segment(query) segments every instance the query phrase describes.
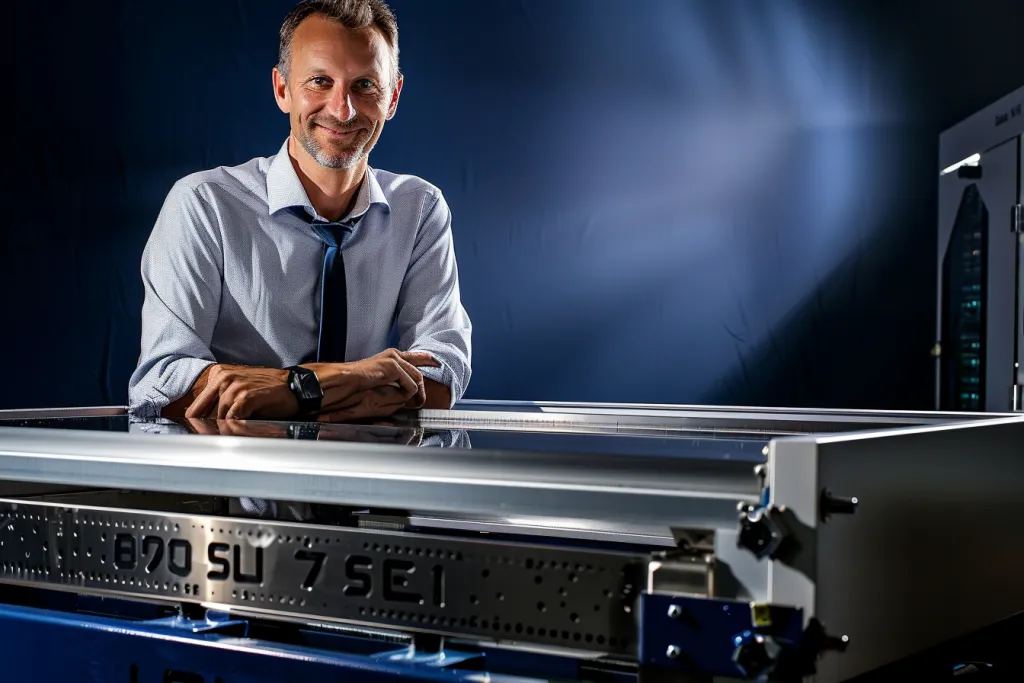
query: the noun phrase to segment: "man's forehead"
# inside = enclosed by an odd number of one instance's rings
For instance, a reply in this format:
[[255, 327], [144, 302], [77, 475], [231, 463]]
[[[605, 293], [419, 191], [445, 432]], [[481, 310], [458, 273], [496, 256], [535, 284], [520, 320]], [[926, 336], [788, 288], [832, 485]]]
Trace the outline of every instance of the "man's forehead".
[[293, 37], [292, 52], [297, 67], [311, 69], [343, 68], [347, 70], [387, 72], [390, 66], [390, 49], [383, 35], [374, 26], [363, 29], [349, 29], [338, 23], [315, 16], [301, 22]]

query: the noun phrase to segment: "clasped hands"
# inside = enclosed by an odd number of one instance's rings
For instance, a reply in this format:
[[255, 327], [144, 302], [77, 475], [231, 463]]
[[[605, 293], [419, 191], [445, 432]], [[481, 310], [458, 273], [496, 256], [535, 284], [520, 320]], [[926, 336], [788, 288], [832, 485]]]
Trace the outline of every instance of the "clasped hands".
[[[316, 420], [326, 422], [390, 416], [402, 408], [417, 409], [422, 407], [426, 399], [424, 379], [417, 367], [440, 367], [430, 354], [419, 352], [405, 352], [390, 349], [366, 359], [347, 363], [312, 363], [303, 365], [316, 373], [324, 393], [324, 399]], [[298, 410], [298, 401], [288, 386], [288, 371], [280, 369], [219, 364], [211, 367], [207, 374], [206, 384], [185, 412], [186, 418], [247, 419], [287, 419], [295, 416]]]

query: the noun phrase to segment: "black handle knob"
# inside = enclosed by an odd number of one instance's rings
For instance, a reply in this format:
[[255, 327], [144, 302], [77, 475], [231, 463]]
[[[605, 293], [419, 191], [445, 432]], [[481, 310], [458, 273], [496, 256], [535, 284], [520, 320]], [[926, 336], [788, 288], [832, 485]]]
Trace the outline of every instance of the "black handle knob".
[[739, 546], [748, 550], [759, 560], [773, 555], [778, 549], [784, 538], [785, 532], [773, 515], [774, 510], [770, 508], [754, 508], [740, 513], [740, 527], [737, 540]]

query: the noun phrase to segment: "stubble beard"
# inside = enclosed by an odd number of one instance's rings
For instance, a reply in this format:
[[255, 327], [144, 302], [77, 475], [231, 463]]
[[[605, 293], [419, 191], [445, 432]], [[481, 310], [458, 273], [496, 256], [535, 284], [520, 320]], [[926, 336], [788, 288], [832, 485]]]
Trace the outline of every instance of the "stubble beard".
[[[309, 120], [302, 130], [299, 142], [311, 157], [322, 166], [333, 169], [347, 169], [354, 168], [368, 153], [367, 144], [371, 137], [364, 128], [353, 142], [349, 149], [339, 154], [333, 153], [327, 150], [316, 137], [314, 129], [317, 125], [317, 121]], [[334, 123], [335, 130], [343, 130], [348, 127], [355, 127], [338, 123]]]

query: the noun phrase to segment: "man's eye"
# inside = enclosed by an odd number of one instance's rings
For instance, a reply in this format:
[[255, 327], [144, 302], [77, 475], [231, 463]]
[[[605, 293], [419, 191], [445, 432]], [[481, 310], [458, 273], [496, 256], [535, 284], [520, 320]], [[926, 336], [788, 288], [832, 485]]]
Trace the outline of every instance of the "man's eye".
[[322, 87], [328, 85], [330, 80], [325, 77], [315, 77], [310, 80], [310, 84], [318, 87]]
[[367, 90], [371, 89], [375, 86], [372, 80], [366, 79], [361, 79], [356, 82], [356, 87], [362, 90]]

